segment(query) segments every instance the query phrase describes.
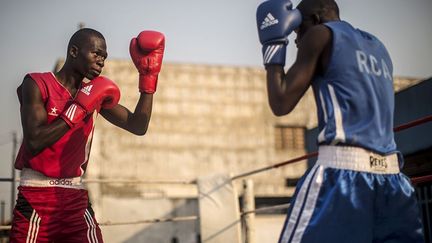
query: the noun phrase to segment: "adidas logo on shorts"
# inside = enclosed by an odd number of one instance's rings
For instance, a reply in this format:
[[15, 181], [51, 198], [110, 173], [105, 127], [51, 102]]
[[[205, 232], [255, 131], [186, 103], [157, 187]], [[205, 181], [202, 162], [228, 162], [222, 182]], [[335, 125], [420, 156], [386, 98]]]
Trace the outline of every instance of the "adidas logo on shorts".
[[87, 95], [90, 95], [91, 90], [93, 85], [91, 85], [83, 87], [80, 91]]
[[279, 23], [278, 19], [275, 19], [271, 13], [268, 13], [261, 25], [260, 28], [260, 30], [262, 30], [268, 27]]

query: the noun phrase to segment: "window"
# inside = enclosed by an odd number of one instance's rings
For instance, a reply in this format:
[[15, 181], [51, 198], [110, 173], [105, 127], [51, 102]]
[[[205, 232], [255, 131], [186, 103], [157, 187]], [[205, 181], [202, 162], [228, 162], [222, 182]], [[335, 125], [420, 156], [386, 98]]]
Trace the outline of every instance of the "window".
[[304, 149], [305, 147], [305, 128], [303, 127], [298, 127], [286, 126], [278, 125], [276, 126], [275, 127], [275, 147], [277, 150], [294, 149]]

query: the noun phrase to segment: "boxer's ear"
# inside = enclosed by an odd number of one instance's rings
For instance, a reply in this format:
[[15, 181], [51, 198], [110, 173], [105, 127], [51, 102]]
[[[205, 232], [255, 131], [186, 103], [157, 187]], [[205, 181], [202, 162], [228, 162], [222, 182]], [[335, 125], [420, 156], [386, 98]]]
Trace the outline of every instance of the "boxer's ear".
[[311, 18], [314, 25], [317, 25], [322, 23], [321, 21], [321, 17], [317, 14], [312, 14]]
[[78, 54], [78, 47], [76, 45], [72, 45], [70, 49], [69, 50], [69, 55], [73, 57], [74, 58], [76, 58]]

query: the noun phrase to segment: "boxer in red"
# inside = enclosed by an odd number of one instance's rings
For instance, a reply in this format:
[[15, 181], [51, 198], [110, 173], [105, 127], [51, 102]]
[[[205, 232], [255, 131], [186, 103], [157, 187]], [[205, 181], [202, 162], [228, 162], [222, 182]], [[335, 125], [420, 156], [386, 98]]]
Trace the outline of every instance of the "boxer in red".
[[87, 167], [94, 127], [95, 118], [100, 114], [111, 123], [137, 135], [145, 135], [148, 126], [152, 108], [153, 94], [156, 90], [158, 75], [161, 68], [164, 49], [164, 35], [154, 31], [143, 31], [130, 42], [130, 53], [133, 61], [139, 72], [139, 86], [140, 96], [133, 113], [119, 103], [120, 91], [116, 84], [107, 78], [99, 75], [102, 71], [107, 54], [104, 36], [96, 30], [86, 28], [78, 31], [71, 37], [64, 66], [56, 73], [28, 73], [17, 90], [20, 105], [21, 119], [23, 130], [23, 140], [14, 166], [21, 171], [21, 177], [17, 201], [14, 211], [10, 242], [104, 242], [89, 201], [88, 194], [80, 181]]

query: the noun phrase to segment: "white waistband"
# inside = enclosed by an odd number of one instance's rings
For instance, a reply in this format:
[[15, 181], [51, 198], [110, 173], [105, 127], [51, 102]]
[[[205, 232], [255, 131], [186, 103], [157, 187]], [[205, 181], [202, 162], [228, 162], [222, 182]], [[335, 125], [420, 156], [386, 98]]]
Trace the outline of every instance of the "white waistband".
[[37, 171], [27, 168], [23, 168], [21, 172], [20, 182], [20, 186], [43, 187], [60, 187], [76, 189], [84, 189], [84, 185], [82, 183], [82, 177], [64, 178], [54, 178], [48, 177]]
[[388, 155], [381, 155], [359, 147], [337, 146], [320, 146], [317, 164], [333, 168], [375, 173], [380, 174], [395, 174], [400, 172], [398, 158], [396, 153]]

